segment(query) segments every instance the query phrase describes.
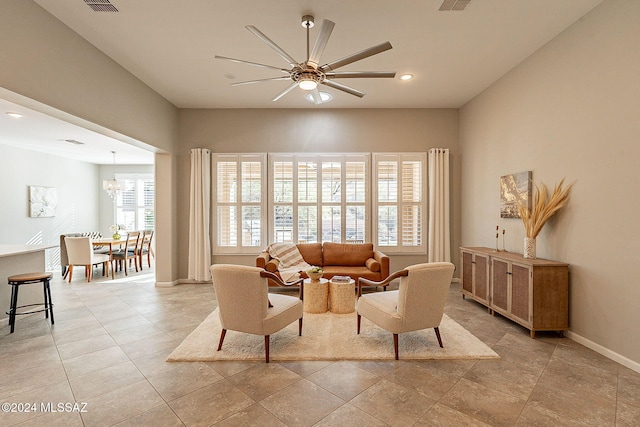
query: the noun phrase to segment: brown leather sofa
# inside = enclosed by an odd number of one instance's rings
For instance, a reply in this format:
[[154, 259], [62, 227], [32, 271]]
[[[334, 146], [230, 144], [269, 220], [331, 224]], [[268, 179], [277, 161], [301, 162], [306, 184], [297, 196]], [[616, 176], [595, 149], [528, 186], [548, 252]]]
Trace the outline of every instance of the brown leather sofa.
[[[306, 262], [313, 266], [323, 267], [323, 278], [329, 279], [336, 275], [349, 276], [357, 281], [360, 276], [375, 281], [381, 281], [389, 277], [389, 257], [380, 251], [374, 251], [372, 243], [355, 244], [345, 244], [326, 242], [324, 243], [305, 243], [297, 244], [298, 249]], [[260, 253], [256, 260], [256, 266], [278, 274], [278, 260], [272, 258], [267, 251]], [[301, 277], [307, 278], [306, 272], [302, 271]]]

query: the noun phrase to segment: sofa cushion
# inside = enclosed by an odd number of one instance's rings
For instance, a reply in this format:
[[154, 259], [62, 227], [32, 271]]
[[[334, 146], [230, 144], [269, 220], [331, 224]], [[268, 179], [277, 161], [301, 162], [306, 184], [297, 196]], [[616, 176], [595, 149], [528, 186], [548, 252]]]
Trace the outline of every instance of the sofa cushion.
[[369, 243], [363, 244], [345, 244], [326, 242], [323, 245], [323, 251], [324, 265], [327, 266], [335, 265], [348, 266], [360, 266], [364, 268], [365, 264], [368, 259], [373, 257], [373, 244]]
[[323, 254], [322, 243], [309, 243], [307, 244], [297, 244], [298, 249], [305, 261], [309, 264], [313, 266], [323, 266]]
[[271, 272], [275, 272], [278, 270], [279, 262], [277, 259], [273, 258], [267, 262], [264, 268], [268, 271]]
[[373, 272], [379, 272], [381, 267], [379, 262], [377, 261], [373, 258], [369, 258], [366, 262], [366, 267]]

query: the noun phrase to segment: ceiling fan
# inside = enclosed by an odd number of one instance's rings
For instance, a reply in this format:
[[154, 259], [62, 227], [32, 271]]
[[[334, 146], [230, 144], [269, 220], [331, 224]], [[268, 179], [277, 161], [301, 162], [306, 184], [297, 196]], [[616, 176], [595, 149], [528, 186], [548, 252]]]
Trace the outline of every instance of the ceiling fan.
[[303, 63], [298, 62], [264, 34], [251, 24], [245, 27], [253, 34], [287, 61], [291, 68], [287, 69], [269, 65], [216, 55], [214, 58], [276, 70], [287, 75], [276, 77], [234, 83], [230, 86], [236, 86], [263, 82], [267, 81], [288, 80], [291, 84], [271, 100], [276, 101], [297, 87], [310, 92], [314, 102], [319, 105], [322, 101], [318, 88], [319, 83], [361, 98], [366, 94], [355, 89], [335, 81], [336, 79], [359, 78], [395, 78], [395, 72], [372, 71], [334, 71], [339, 68], [393, 48], [388, 41], [326, 64], [320, 66], [320, 59], [335, 25], [331, 20], [323, 19], [319, 33], [312, 49], [310, 51], [309, 36], [309, 31], [314, 25], [314, 17], [306, 14], [302, 19], [302, 25], [306, 30], [306, 38], [307, 58]]

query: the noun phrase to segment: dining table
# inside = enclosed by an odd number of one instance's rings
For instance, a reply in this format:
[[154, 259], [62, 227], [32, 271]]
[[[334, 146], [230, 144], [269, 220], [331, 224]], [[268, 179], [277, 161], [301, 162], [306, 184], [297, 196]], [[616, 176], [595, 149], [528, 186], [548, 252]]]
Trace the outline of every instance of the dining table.
[[105, 238], [93, 239], [92, 242], [94, 249], [103, 247], [108, 245], [109, 249], [109, 258], [112, 265], [111, 271], [111, 275], [112, 279], [115, 279], [115, 274], [112, 262], [113, 262], [113, 250], [114, 246], [119, 247], [126, 244], [127, 240], [125, 236], [125, 238], [116, 239], [112, 238]]

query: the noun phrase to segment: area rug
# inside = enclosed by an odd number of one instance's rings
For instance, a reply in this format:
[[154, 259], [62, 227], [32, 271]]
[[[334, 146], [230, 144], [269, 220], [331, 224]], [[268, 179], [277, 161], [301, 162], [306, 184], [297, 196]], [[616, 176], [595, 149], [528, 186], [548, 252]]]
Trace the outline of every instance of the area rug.
[[[275, 361], [296, 360], [394, 360], [393, 341], [392, 334], [378, 327], [363, 317], [360, 336], [356, 332], [356, 314], [335, 314], [330, 312], [322, 314], [303, 314], [303, 336], [298, 336], [298, 321], [270, 336], [270, 360]], [[221, 329], [217, 308], [168, 356], [167, 362], [182, 362], [236, 360], [264, 360], [264, 337], [232, 331], [228, 331], [221, 351], [216, 351]], [[456, 322], [445, 314], [439, 327], [444, 347], [439, 347], [434, 329], [399, 334], [399, 359], [483, 359], [500, 358], [495, 352]]]

